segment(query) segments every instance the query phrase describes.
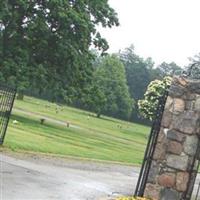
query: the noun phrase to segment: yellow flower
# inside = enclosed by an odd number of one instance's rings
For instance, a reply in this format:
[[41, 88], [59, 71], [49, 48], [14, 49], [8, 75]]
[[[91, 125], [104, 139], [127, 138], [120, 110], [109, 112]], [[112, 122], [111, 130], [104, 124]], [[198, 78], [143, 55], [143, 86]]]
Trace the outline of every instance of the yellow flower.
[[146, 198], [141, 197], [120, 197], [115, 200], [151, 200]]

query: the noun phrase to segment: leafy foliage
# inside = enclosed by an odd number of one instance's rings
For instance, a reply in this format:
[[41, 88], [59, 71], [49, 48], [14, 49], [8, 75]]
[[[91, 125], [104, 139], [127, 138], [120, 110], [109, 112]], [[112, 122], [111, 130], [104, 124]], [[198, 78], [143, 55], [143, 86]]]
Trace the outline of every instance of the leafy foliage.
[[142, 117], [151, 120], [153, 120], [155, 115], [156, 110], [159, 102], [159, 98], [163, 95], [166, 90], [171, 84], [172, 78], [168, 76], [169, 77], [166, 77], [162, 80], [155, 80], [150, 83], [144, 95], [144, 99], [143, 100], [139, 100], [138, 103], [139, 112]]
[[107, 56], [102, 59], [94, 74], [92, 85], [90, 88], [89, 97], [87, 102], [91, 109], [97, 113], [97, 116], [100, 116], [101, 114], [105, 114], [113, 116], [120, 118], [128, 119], [132, 110], [133, 105], [133, 101], [130, 97], [126, 81], [125, 70], [123, 65], [120, 61], [116, 56], [112, 55], [113, 56]]
[[[117, 14], [109, 5], [107, 0], [81, 0], [77, 1], [71, 0], [54, 0], [50, 1], [38, 0], [27, 1], [23, 0], [6, 0], [0, 2], [0, 66], [1, 70], [0, 75], [0, 81], [15, 86], [17, 85], [19, 94], [23, 97], [24, 91], [28, 91], [29, 95], [40, 97], [53, 101], [65, 102], [69, 104], [95, 111], [99, 117], [102, 113], [124, 119], [135, 119], [138, 113], [137, 101], [143, 98], [144, 93], [149, 83], [156, 78], [162, 78], [166, 75], [171, 75], [173, 71], [179, 68], [175, 63], [163, 63], [155, 69], [154, 64], [151, 58], [144, 59], [136, 54], [133, 45], [118, 54], [122, 63], [114, 56], [100, 57], [105, 54], [109, 46], [107, 42], [98, 31], [96, 27], [98, 25], [109, 28], [119, 25]], [[94, 46], [101, 56], [90, 50], [90, 46]], [[133, 98], [136, 102], [136, 106], [133, 110]]]
[[127, 81], [129, 88], [130, 93], [132, 98], [136, 99], [137, 100], [142, 98], [145, 91], [148, 85], [151, 80], [151, 70], [154, 64], [152, 60], [149, 58], [146, 60], [145, 60], [137, 55], [138, 54], [135, 54], [134, 46], [133, 45], [123, 51], [118, 55], [125, 66], [126, 72]]
[[133, 45], [130, 46], [123, 51], [119, 53], [119, 56], [124, 65], [125, 65], [127, 82], [129, 89], [129, 90], [131, 97], [135, 99], [136, 103], [135, 109], [133, 110], [131, 115], [131, 119], [135, 121], [136, 120], [141, 122], [141, 120], [138, 116], [138, 108], [137, 103], [139, 99], [142, 99], [149, 83], [157, 77], [158, 70], [157, 72], [157, 70], [152, 67], [154, 67], [154, 63], [151, 58], [144, 59], [135, 53], [135, 49]]
[[106, 27], [111, 27], [119, 24], [116, 12], [110, 7], [107, 0], [98, 1], [96, 0], [91, 1], [85, 0], [76, 1], [72, 0], [65, 0], [41, 1], [35, 0], [31, 1], [19, 0], [14, 1], [6, 0], [0, 2], [0, 54], [1, 72], [6, 82], [18, 86], [19, 91], [23, 91], [28, 88], [37, 93], [42, 93], [48, 95], [48, 90], [51, 90], [53, 100], [60, 99], [64, 99], [69, 102], [79, 98], [87, 82], [90, 81], [93, 68], [91, 64], [93, 57], [89, 49], [92, 44], [103, 53], [109, 48], [108, 43], [100, 34], [96, 28], [97, 24]]
[[158, 65], [157, 69], [159, 76], [163, 78], [163, 77], [168, 76], [172, 76], [177, 72], [178, 72], [182, 71], [181, 67], [180, 67], [174, 62], [169, 63], [163, 62], [159, 65]]

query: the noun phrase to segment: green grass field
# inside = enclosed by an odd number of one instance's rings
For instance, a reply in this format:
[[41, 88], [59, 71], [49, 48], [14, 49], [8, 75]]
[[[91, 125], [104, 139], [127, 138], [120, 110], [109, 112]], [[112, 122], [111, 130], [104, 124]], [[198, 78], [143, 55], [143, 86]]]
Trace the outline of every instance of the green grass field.
[[[142, 125], [127, 122], [108, 117], [96, 118], [95, 114], [85, 111], [65, 106], [59, 107], [55, 104], [50, 103], [46, 101], [29, 97], [25, 97], [24, 101], [16, 100], [14, 106], [15, 110], [13, 111], [6, 136], [4, 146], [15, 151], [29, 151], [54, 154], [92, 159], [122, 162], [136, 164], [140, 164], [142, 160], [150, 128]], [[70, 126], [68, 127], [65, 125], [46, 120], [44, 124], [40, 124], [40, 116], [36, 116], [35, 114], [41, 115], [65, 122], [69, 122]], [[28, 113], [23, 113], [16, 109], [20, 109], [25, 111]], [[18, 121], [18, 125], [13, 123], [14, 119]], [[28, 112], [35, 113], [32, 115]]]

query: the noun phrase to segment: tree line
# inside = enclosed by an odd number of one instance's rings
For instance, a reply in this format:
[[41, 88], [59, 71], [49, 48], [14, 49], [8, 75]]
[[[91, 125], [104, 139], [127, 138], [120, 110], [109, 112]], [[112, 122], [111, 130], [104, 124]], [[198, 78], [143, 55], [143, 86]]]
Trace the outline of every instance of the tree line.
[[[174, 72], [181, 69], [175, 62], [168, 63], [164, 62], [157, 66], [153, 62], [152, 58], [145, 59], [135, 53], [134, 45], [132, 45], [124, 50], [112, 55], [105, 53], [109, 47], [108, 43], [97, 30], [97, 25], [110, 28], [119, 25], [119, 20], [117, 14], [114, 9], [110, 7], [107, 0], [98, 1], [96, 0], [81, 0], [77, 1], [73, 0], [55, 0], [51, 1], [37, 0], [28, 1], [26, 0], [6, 1], [0, 1], [0, 81], [18, 88], [18, 98], [23, 98], [24, 93], [35, 96], [47, 99], [51, 101], [63, 103], [92, 111], [99, 117], [103, 114], [127, 120], [137, 120], [139, 113], [141, 116], [141, 107], [145, 92], [150, 82], [156, 79], [162, 80], [166, 76], [172, 76]], [[91, 50], [92, 45], [96, 50]], [[146, 117], [143, 112], [142, 116]]]
[[[183, 69], [174, 62], [168, 63], [164, 62], [157, 66], [153, 62], [152, 58], [145, 59], [136, 54], [133, 44], [131, 46], [120, 52], [110, 55], [103, 56], [103, 57], [96, 54], [96, 58], [94, 62], [94, 69], [92, 82], [89, 87], [87, 95], [83, 99], [83, 107], [94, 112], [99, 116], [103, 114], [116, 117], [122, 119], [134, 121], [140, 120], [142, 118], [152, 120], [151, 111], [155, 109], [157, 101], [153, 101], [161, 96], [165, 88], [170, 85], [170, 77], [177, 71], [183, 70]], [[151, 94], [151, 99], [155, 95], [154, 100], [150, 101], [149, 92], [146, 92], [146, 89], [156, 91]], [[150, 108], [154, 106], [154, 109]]]

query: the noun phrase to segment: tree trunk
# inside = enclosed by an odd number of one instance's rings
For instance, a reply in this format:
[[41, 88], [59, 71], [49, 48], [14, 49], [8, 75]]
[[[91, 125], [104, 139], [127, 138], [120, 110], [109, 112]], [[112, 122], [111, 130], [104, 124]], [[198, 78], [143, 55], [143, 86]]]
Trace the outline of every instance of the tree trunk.
[[18, 92], [17, 99], [19, 100], [23, 100], [24, 98], [24, 93], [22, 92]]
[[97, 118], [100, 118], [101, 113], [97, 113]]

